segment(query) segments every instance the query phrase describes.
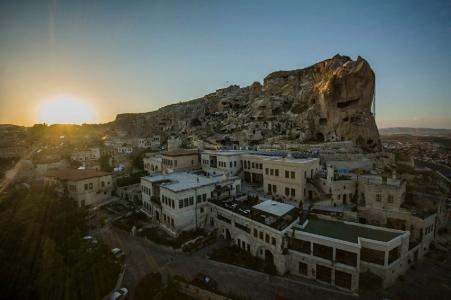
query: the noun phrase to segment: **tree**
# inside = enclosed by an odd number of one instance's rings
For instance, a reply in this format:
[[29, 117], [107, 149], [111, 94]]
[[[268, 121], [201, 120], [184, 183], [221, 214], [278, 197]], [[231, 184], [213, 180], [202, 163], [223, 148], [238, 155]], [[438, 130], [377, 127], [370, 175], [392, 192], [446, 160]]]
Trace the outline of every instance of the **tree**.
[[64, 276], [65, 268], [62, 255], [57, 251], [55, 242], [51, 239], [46, 239], [42, 248], [42, 252], [40, 264], [40, 271], [38, 279], [37, 284], [41, 298], [46, 299], [62, 299], [64, 292], [64, 285], [59, 284], [64, 280]]
[[132, 160], [132, 166], [137, 169], [142, 170], [144, 169], [144, 164], [143, 160], [145, 156], [146, 150], [140, 150], [142, 151], [137, 151], [133, 153], [131, 158]]
[[113, 167], [110, 164], [110, 160], [111, 156], [108, 154], [102, 154], [99, 160], [100, 166], [102, 171], [109, 172], [113, 171]]
[[135, 291], [135, 297], [133, 297], [137, 300], [145, 300], [152, 299], [152, 295], [154, 295], [158, 293], [162, 287], [162, 277], [160, 273], [149, 273], [144, 276], [144, 277], [137, 285]]

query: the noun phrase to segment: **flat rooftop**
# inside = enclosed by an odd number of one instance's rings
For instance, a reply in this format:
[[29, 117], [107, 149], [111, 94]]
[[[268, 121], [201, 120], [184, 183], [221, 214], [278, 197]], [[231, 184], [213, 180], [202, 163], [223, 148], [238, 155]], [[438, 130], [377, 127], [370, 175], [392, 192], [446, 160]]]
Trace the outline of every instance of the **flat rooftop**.
[[289, 204], [279, 202], [271, 200], [267, 200], [265, 201], [260, 203], [252, 207], [255, 209], [274, 215], [279, 217], [284, 215], [290, 211], [295, 207]]
[[96, 177], [101, 177], [109, 175], [111, 175], [112, 174], [108, 172], [98, 171], [94, 169], [80, 169], [64, 168], [66, 169], [52, 170], [48, 171], [45, 175], [47, 177], [53, 177], [57, 178], [61, 180], [73, 181], [77, 181]]
[[187, 156], [198, 155], [199, 153], [200, 152], [196, 149], [179, 149], [177, 150], [162, 152], [162, 156], [176, 157], [181, 156]]
[[201, 153], [204, 153], [210, 155], [227, 156], [231, 156], [245, 154], [249, 153], [249, 151], [245, 150], [205, 150]]
[[154, 175], [155, 176], [146, 176], [142, 178], [147, 181], [152, 183], [156, 183], [162, 181], [168, 181], [161, 184], [161, 187], [169, 190], [174, 192], [178, 192], [191, 189], [218, 183], [224, 181], [223, 176], [215, 176], [209, 177], [190, 173], [184, 172], [174, 172], [174, 173]]
[[271, 161], [286, 163], [307, 163], [312, 162], [318, 160], [318, 158], [302, 158], [284, 157], [286, 158], [278, 157], [268, 157], [264, 160]]
[[358, 243], [358, 237], [362, 238], [384, 242], [388, 242], [404, 233], [398, 232], [394, 232], [382, 229], [377, 229], [371, 228], [354, 223], [348, 223], [337, 221], [332, 221], [320, 219], [309, 219], [307, 225], [303, 230], [299, 227], [295, 227], [297, 230], [313, 234], [324, 236], [331, 238], [353, 243]]
[[223, 208], [270, 227], [279, 230], [283, 230], [294, 222], [298, 217], [298, 209], [290, 204], [278, 203], [272, 206], [272, 200], [266, 200], [257, 204], [257, 200], [253, 199], [243, 200], [236, 200], [232, 198], [225, 200], [217, 200], [211, 199], [210, 202]]

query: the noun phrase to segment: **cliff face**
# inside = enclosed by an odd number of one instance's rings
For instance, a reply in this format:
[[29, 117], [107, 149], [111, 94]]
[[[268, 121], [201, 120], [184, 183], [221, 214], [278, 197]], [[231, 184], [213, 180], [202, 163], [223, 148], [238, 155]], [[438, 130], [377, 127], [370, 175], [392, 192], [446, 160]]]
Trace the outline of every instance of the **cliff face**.
[[371, 109], [374, 93], [375, 75], [368, 63], [359, 57], [355, 62], [348, 57], [338, 55], [303, 69], [288, 71], [280, 71], [269, 74], [264, 80], [263, 85], [256, 82], [247, 87], [231, 86], [217, 91], [195, 100], [167, 106], [153, 112], [138, 114], [128, 114], [118, 115], [114, 123], [115, 128], [136, 136], [147, 136], [158, 134], [163, 136], [174, 135], [185, 137], [192, 136], [215, 143], [233, 143], [243, 145], [250, 145], [262, 143], [290, 143], [314, 141], [329, 141], [352, 140], [363, 149], [367, 151], [377, 151], [380, 147], [379, 135]]

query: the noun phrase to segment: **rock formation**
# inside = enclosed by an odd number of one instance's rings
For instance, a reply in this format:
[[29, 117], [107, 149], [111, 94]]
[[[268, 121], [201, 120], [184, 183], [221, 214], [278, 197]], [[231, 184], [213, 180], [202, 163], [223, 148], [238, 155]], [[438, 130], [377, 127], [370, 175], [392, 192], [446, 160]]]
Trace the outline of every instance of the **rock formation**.
[[345, 56], [336, 55], [332, 58], [325, 60], [303, 69], [288, 71], [280, 71], [269, 74], [265, 79], [262, 86], [258, 81], [244, 88], [233, 85], [197, 99], [167, 106], [153, 112], [137, 114], [119, 114], [113, 123], [114, 127], [131, 135], [142, 136], [160, 135], [164, 137], [175, 135], [184, 138], [193, 137], [217, 144], [225, 144], [254, 145], [269, 141], [273, 143], [298, 143], [351, 140], [365, 151], [376, 151], [380, 149], [379, 135], [371, 109], [375, 85], [375, 75], [368, 63], [360, 56], [355, 61]]

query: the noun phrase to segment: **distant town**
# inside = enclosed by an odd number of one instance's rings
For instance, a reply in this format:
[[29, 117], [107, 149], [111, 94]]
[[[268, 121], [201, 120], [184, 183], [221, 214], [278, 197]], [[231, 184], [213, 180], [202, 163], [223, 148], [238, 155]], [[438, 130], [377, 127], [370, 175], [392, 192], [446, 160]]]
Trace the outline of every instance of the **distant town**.
[[[356, 294], [364, 298], [405, 298], [407, 284], [420, 280], [449, 293], [435, 278], [447, 270], [438, 267], [447, 263], [451, 240], [449, 225], [451, 212], [450, 191], [450, 136], [428, 137], [399, 134], [381, 135], [381, 151], [365, 152], [351, 141], [312, 142], [303, 144], [296, 150], [273, 149], [256, 146], [213, 146], [200, 143], [193, 145], [181, 136], [152, 135], [134, 138], [101, 125], [52, 125], [40, 124], [29, 128], [1, 124], [0, 157], [2, 174], [1, 197], [8, 198], [13, 191], [34, 192], [37, 186], [47, 186], [58, 197], [70, 199], [77, 209], [84, 211], [87, 227], [82, 238], [93, 247], [107, 246], [119, 267], [113, 274], [112, 285], [102, 291], [107, 298], [109, 290], [142, 300], [143, 291], [153, 286], [156, 274], [169, 274], [177, 284], [177, 297], [193, 297], [189, 299], [296, 299], [302, 296], [330, 299], [351, 298]], [[160, 284], [154, 291], [165, 294], [164, 285]], [[420, 287], [408, 287], [419, 293]]]

